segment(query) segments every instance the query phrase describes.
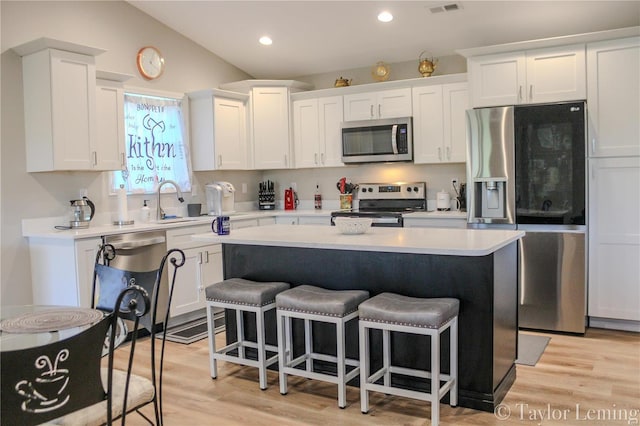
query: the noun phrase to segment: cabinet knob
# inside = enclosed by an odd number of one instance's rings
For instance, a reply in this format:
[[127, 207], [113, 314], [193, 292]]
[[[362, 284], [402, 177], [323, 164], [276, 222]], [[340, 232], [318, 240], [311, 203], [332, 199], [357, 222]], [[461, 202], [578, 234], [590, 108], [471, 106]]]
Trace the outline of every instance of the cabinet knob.
[[533, 86], [531, 83], [529, 90], [529, 100], [532, 101], [533, 99]]
[[442, 160], [442, 154], [441, 149], [442, 148], [438, 147], [438, 156], [439, 160]]
[[93, 162], [93, 166], [97, 166], [98, 165], [97, 158], [97, 152], [95, 151], [92, 152]]
[[370, 105], [370, 117], [373, 118], [374, 116], [374, 112], [373, 108], [375, 107], [372, 105], [374, 104]]
[[218, 155], [218, 167], [221, 167], [222, 165], [222, 155], [220, 155], [222, 154]]
[[381, 111], [381, 104], [378, 104], [378, 117], [380, 118], [382, 116]]
[[314, 162], [317, 166], [318, 162], [318, 154], [316, 153], [314, 153]]
[[446, 150], [446, 155], [448, 160], [452, 159], [451, 158], [451, 156], [450, 147], [447, 147]]
[[520, 84], [518, 91], [518, 101], [521, 102], [523, 98], [522, 97], [522, 87]]

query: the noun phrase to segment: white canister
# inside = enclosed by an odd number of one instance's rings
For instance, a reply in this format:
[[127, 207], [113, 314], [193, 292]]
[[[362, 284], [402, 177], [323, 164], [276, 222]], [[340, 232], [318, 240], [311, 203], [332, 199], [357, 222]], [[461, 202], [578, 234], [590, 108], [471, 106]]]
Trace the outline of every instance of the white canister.
[[450, 194], [442, 189], [442, 191], [436, 193], [436, 206], [437, 210], [441, 211], [445, 211], [450, 209]]

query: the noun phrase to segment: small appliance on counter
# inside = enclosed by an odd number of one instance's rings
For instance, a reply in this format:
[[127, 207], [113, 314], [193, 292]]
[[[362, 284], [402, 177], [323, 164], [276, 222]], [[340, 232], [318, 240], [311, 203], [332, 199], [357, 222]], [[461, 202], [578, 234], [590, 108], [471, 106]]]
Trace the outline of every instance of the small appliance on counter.
[[95, 213], [95, 204], [85, 196], [80, 199], [70, 201], [71, 212], [70, 229], [79, 229], [88, 228]]
[[450, 194], [446, 191], [444, 189], [441, 191], [436, 193], [436, 207], [438, 211], [446, 211], [450, 210], [451, 201]]
[[260, 182], [259, 187], [258, 202], [259, 210], [275, 210], [275, 197], [274, 182], [268, 181]]
[[220, 181], [205, 185], [206, 191], [207, 205], [208, 215], [214, 216], [218, 216], [231, 213], [235, 211], [235, 187], [229, 182]]

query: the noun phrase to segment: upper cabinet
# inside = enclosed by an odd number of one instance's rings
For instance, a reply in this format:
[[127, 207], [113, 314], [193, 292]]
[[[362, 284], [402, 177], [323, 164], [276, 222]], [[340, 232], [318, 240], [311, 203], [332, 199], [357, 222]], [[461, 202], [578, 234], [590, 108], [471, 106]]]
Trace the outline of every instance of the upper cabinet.
[[340, 125], [343, 120], [343, 96], [328, 96], [323, 97], [293, 101], [293, 131], [295, 162], [295, 168], [334, 167], [343, 165], [341, 158], [341, 134]]
[[640, 156], [640, 126], [638, 122], [640, 114], [640, 36], [621, 39], [590, 43], [587, 46], [587, 103], [589, 111], [589, 155], [595, 157]]
[[98, 91], [96, 80], [95, 55], [103, 53], [104, 50], [44, 38], [13, 48], [22, 58], [24, 97], [25, 127], [27, 172], [66, 170], [108, 170], [121, 168], [121, 162], [119, 158], [124, 140], [109, 139], [109, 147], [100, 145], [107, 139], [98, 137], [97, 126], [104, 127], [96, 122], [98, 117], [96, 99], [100, 97], [101, 107], [116, 100], [122, 93]]
[[412, 113], [411, 96], [411, 87], [395, 89], [344, 95], [344, 121], [351, 121], [388, 118], [409, 117]]
[[433, 85], [413, 88], [413, 127], [414, 149], [414, 163], [418, 164], [433, 163], [453, 163], [466, 161], [466, 135], [465, 112], [469, 107], [467, 83], [452, 83], [454, 84]]
[[124, 104], [124, 92], [123, 83], [133, 76], [130, 75], [109, 72], [97, 71], [96, 90], [96, 141], [95, 148], [97, 160], [94, 170], [114, 170], [126, 168], [125, 147]]
[[582, 99], [586, 99], [586, 79], [585, 48], [584, 44], [530, 50], [525, 52], [513, 52], [469, 57], [468, 66], [470, 75], [472, 107], [479, 107], [555, 102]]
[[248, 168], [248, 159], [246, 129], [246, 103], [249, 95], [212, 89], [189, 93], [190, 111], [190, 126], [192, 157], [192, 166], [194, 171], [221, 170], [240, 170]]
[[289, 122], [289, 89], [285, 87], [256, 87], [251, 90], [251, 130], [253, 145], [253, 161], [254, 169], [279, 169], [291, 167], [290, 131]]

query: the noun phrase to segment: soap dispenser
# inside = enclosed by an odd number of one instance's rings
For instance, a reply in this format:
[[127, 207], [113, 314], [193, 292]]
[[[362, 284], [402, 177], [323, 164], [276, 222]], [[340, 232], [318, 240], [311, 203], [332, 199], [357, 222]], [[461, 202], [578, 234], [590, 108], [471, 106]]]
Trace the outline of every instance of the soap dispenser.
[[151, 213], [147, 203], [148, 203], [148, 200], [143, 200], [143, 205], [141, 209], [141, 222], [146, 223], [150, 221], [150, 217]]

